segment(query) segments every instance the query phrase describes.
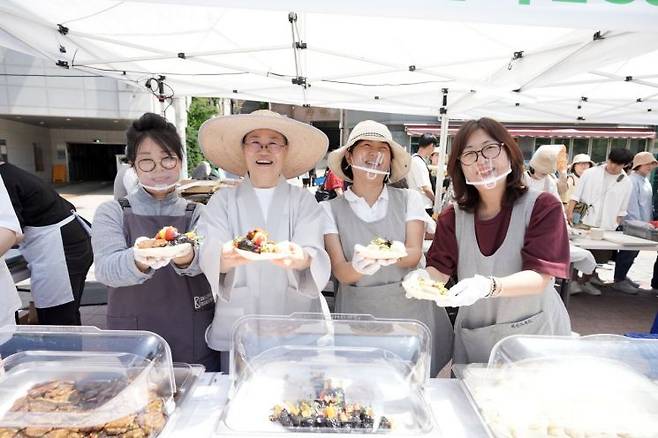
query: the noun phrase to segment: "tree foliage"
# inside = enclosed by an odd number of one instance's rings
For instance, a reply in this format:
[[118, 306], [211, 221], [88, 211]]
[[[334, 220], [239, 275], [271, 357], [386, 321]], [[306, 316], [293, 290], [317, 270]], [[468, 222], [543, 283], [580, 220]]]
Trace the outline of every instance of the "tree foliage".
[[187, 163], [188, 171], [191, 172], [204, 158], [198, 143], [198, 131], [203, 122], [215, 116], [218, 112], [218, 98], [197, 97], [193, 97], [190, 105], [187, 111], [186, 144], [187, 148]]

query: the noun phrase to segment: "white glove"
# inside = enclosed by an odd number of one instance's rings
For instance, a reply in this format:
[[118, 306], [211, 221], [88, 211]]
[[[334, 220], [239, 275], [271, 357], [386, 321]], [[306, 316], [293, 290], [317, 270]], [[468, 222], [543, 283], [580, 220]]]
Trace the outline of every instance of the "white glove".
[[379, 259], [376, 261], [380, 264], [379, 265], [383, 267], [392, 265], [398, 262], [400, 260], [398, 259]]
[[473, 276], [475, 277], [465, 279], [460, 281], [455, 285], [449, 289], [449, 295], [446, 297], [442, 297], [437, 300], [437, 304], [442, 307], [454, 307], [469, 306], [481, 299], [486, 297], [490, 293], [492, 286], [492, 279], [478, 275]]
[[159, 269], [169, 264], [171, 260], [170, 258], [154, 257], [146, 257], [135, 253], [134, 256], [135, 261], [145, 265], [155, 270]]
[[381, 267], [380, 263], [376, 260], [364, 257], [361, 253], [355, 250], [351, 264], [354, 270], [359, 273], [363, 275], [372, 275], [376, 273]]
[[[133, 252], [135, 261], [145, 265], [154, 270], [159, 269], [169, 264], [172, 258], [154, 257], [144, 256], [135, 252]], [[147, 240], [147, 237], [140, 237], [136, 240], [135, 245], [142, 240]]]
[[418, 269], [411, 271], [404, 276], [403, 281], [403, 282], [410, 281], [415, 281], [420, 278], [431, 280], [431, 276], [430, 275], [426, 269]]

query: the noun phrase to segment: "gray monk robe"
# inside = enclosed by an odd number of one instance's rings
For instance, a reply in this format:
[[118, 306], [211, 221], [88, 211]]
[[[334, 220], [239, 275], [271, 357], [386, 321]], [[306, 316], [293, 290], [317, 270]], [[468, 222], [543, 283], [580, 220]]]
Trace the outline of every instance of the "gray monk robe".
[[[245, 179], [236, 189], [222, 189], [211, 198], [199, 221], [198, 231], [203, 240], [200, 251], [199, 263], [209, 282], [216, 299], [215, 317], [206, 334], [206, 339], [210, 348], [220, 351], [229, 351], [231, 346], [230, 339], [232, 326], [239, 317], [250, 314], [286, 315], [295, 312], [320, 312], [319, 295], [330, 277], [330, 261], [323, 244], [323, 230], [325, 214], [310, 192], [305, 189], [289, 185], [284, 179], [280, 179], [272, 198], [266, 222], [250, 179]], [[253, 228], [261, 228], [269, 233], [271, 241], [294, 241], [311, 256], [311, 266], [303, 271], [280, 268], [267, 261], [254, 262], [235, 268], [225, 274], [220, 274], [220, 256], [224, 243], [246, 233]]]

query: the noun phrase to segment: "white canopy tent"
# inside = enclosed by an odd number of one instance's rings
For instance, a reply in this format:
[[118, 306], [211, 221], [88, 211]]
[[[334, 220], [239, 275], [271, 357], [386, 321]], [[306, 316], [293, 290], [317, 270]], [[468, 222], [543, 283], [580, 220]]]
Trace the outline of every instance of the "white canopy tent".
[[[481, 0], [328, 2], [206, 1], [160, 0], [148, 1], [66, 0], [5, 0], [0, 6], [0, 44], [46, 58], [63, 66], [145, 85], [149, 78], [165, 75], [166, 93], [201, 96], [205, 95], [316, 106], [438, 116], [442, 105], [442, 90], [448, 89], [448, 116], [460, 119], [489, 116], [510, 122], [575, 122], [657, 124], [658, 116], [658, 4], [657, 0], [586, 0], [570, 1], [526, 0], [495, 2]], [[567, 23], [572, 27], [554, 27], [556, 23]]]
[[160, 0], [132, 1], [92, 0], [5, 0], [0, 6], [0, 45], [52, 60], [53, 64], [152, 87], [162, 96], [185, 95], [225, 97], [323, 107], [437, 116], [441, 121], [441, 164], [446, 150], [448, 118], [465, 119], [487, 116], [508, 122], [613, 123], [658, 125], [658, 0], [520, 0], [516, 1], [458, 0], [299, 1], [275, 2], [263, 0]]

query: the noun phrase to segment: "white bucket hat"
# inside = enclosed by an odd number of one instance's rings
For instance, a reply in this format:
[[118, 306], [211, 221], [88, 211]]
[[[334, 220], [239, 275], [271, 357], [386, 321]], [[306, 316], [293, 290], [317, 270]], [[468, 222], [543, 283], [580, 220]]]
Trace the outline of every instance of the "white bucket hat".
[[286, 137], [288, 149], [282, 171], [285, 178], [292, 178], [300, 175], [314, 167], [316, 163], [324, 157], [328, 148], [329, 141], [327, 136], [320, 130], [308, 124], [297, 121], [268, 110], [258, 110], [248, 114], [231, 115], [216, 117], [208, 120], [199, 128], [198, 139], [204, 156], [215, 165], [231, 173], [242, 176], [246, 174], [247, 169], [242, 148], [243, 139], [249, 132], [259, 129], [271, 129]]
[[328, 165], [333, 172], [340, 178], [349, 181], [353, 181], [344, 174], [341, 165], [347, 151], [351, 147], [360, 140], [367, 140], [385, 142], [391, 147], [391, 168], [388, 183], [394, 183], [405, 177], [409, 171], [411, 157], [404, 147], [393, 140], [390, 130], [383, 124], [371, 120], [367, 120], [358, 123], [352, 130], [348, 139], [347, 144], [329, 154], [328, 159]]
[[591, 159], [589, 155], [587, 154], [581, 153], [583, 154], [578, 154], [574, 157], [570, 166], [568, 166], [572, 169], [575, 164], [584, 163], [589, 163], [591, 168], [596, 166], [596, 165]]

